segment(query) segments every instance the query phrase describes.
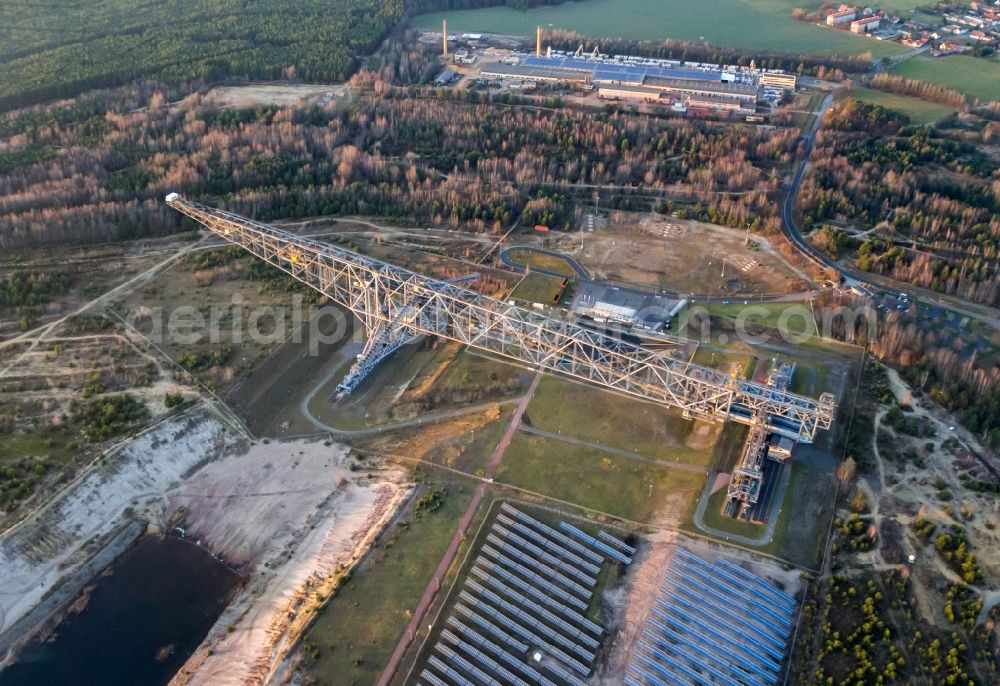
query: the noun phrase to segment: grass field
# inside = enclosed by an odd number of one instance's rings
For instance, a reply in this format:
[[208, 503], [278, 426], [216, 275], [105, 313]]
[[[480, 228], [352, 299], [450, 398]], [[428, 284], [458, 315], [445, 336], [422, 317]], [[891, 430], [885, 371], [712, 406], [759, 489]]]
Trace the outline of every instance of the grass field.
[[549, 432], [628, 451], [659, 460], [705, 466], [710, 464], [718, 431], [716, 427], [694, 423], [683, 418], [677, 410], [612, 394], [604, 390], [552, 377], [544, 377], [525, 412], [532, 427]]
[[642, 522], [651, 520], [655, 514], [663, 515], [665, 510], [684, 513], [703, 487], [705, 479], [703, 475], [624, 458], [542, 437], [518, 433], [513, 438], [496, 477], [498, 481], [630, 520]]
[[720, 370], [725, 373], [732, 373], [737, 365], [743, 369], [743, 378], [751, 378], [756, 366], [755, 357], [750, 354], [732, 350], [725, 350], [715, 349], [702, 345], [697, 350], [690, 361], [695, 364]]
[[902, 77], [916, 79], [946, 86], [960, 91], [983, 102], [1000, 99], [1000, 58], [978, 58], [965, 55], [952, 55], [938, 58], [919, 56], [902, 62], [891, 69], [891, 73]]
[[[380, 537], [373, 551], [323, 609], [306, 635], [304, 645], [316, 646], [316, 657], [307, 662], [307, 669], [317, 685], [371, 684], [376, 682], [410, 616], [456, 530], [456, 523], [468, 505], [475, 486], [471, 480], [431, 477], [425, 478], [403, 513]], [[415, 504], [420, 497], [436, 490], [445, 491], [442, 505], [434, 512], [415, 513]]]
[[512, 262], [523, 267], [543, 269], [552, 272], [564, 275], [571, 278], [575, 277], [576, 274], [572, 267], [563, 259], [556, 256], [538, 252], [531, 250], [524, 250], [516, 249], [509, 252], [509, 257]]
[[783, 327], [792, 337], [807, 333], [815, 333], [816, 325], [813, 313], [809, 305], [805, 303], [757, 303], [751, 302], [746, 305], [741, 302], [725, 304], [717, 303], [710, 303], [705, 307], [711, 315], [739, 321], [741, 318], [748, 325], [776, 328]]
[[561, 279], [538, 273], [532, 273], [525, 276], [512, 292], [511, 297], [531, 303], [539, 303], [551, 306], [563, 291]]
[[660, 39], [669, 38], [692, 41], [706, 41], [714, 45], [796, 53], [855, 54], [870, 52], [876, 57], [902, 53], [906, 49], [896, 44], [862, 38], [846, 32], [814, 26], [792, 19], [790, 15], [795, 5], [779, 0], [704, 0], [696, 3], [656, 0], [584, 0], [524, 12], [505, 7], [430, 13], [413, 18], [412, 26], [439, 31], [442, 18], [446, 16], [450, 31], [477, 31], [526, 36], [533, 35], [536, 26], [566, 29], [594, 37], [611, 36], [632, 39]]
[[955, 110], [949, 106], [930, 102], [919, 99], [887, 93], [872, 89], [856, 87], [844, 93], [845, 97], [850, 97], [865, 102], [877, 105], [903, 113], [916, 125], [927, 125], [940, 120], [952, 114]]

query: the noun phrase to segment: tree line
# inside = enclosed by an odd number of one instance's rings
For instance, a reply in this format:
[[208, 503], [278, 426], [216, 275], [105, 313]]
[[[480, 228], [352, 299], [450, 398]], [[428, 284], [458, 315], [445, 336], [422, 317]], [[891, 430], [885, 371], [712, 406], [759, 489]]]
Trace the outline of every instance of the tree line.
[[574, 51], [582, 44], [586, 53], [598, 46], [602, 53], [636, 55], [654, 58], [702, 62], [716, 64], [734, 64], [748, 68], [753, 61], [758, 68], [780, 69], [796, 73], [838, 80], [846, 73], [865, 73], [871, 69], [871, 53], [845, 56], [835, 55], [824, 56], [803, 54], [792, 54], [773, 51], [753, 51], [671, 39], [651, 40], [638, 40], [608, 37], [596, 39], [573, 32], [557, 29], [546, 32], [546, 42], [555, 49]]
[[[915, 389], [928, 395], [936, 402], [954, 413], [964, 425], [992, 449], [1000, 449], [1000, 367], [980, 359], [976, 352], [957, 350], [947, 331], [940, 331], [920, 325], [915, 316], [907, 312], [893, 312], [879, 319], [878, 326], [870, 329], [865, 317], [858, 317], [853, 323], [839, 318], [832, 320], [831, 337], [861, 345], [872, 355], [896, 369], [902, 378]], [[856, 305], [852, 298], [825, 293], [820, 299], [822, 305]], [[870, 439], [870, 433], [862, 439]]]
[[966, 96], [958, 91], [939, 85], [912, 79], [908, 79], [883, 72], [872, 77], [869, 85], [874, 89], [904, 96], [913, 97], [950, 106], [960, 110], [966, 109], [968, 102]]

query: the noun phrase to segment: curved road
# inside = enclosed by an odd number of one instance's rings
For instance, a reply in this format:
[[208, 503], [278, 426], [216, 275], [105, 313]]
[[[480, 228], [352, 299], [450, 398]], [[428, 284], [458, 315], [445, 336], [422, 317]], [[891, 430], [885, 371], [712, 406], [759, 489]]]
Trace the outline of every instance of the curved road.
[[333, 369], [306, 395], [300, 403], [300, 412], [317, 430], [337, 436], [344, 437], [360, 437], [376, 435], [387, 431], [418, 426], [454, 418], [493, 407], [516, 404], [520, 401], [516, 398], [490, 402], [467, 406], [435, 413], [428, 413], [409, 419], [361, 429], [340, 429], [324, 422], [312, 413], [309, 406], [319, 391], [328, 384], [338, 373], [342, 373], [342, 368], [335, 364]]
[[837, 264], [802, 237], [794, 221], [794, 202], [824, 116], [833, 102], [833, 93], [827, 93], [813, 122], [804, 137], [805, 143], [803, 154], [781, 206], [782, 229], [785, 235], [795, 248], [813, 262], [822, 268], [832, 267], [847, 281], [863, 281], [850, 271]]
[[559, 278], [565, 278], [569, 275], [529, 265], [525, 266], [511, 260], [509, 254], [515, 251], [530, 252], [549, 256], [564, 260], [573, 270], [579, 280], [588, 282], [593, 281], [584, 267], [573, 257], [557, 251], [530, 246], [514, 245], [506, 247], [499, 253], [499, 257], [504, 265], [519, 273], [527, 273], [529, 266], [532, 273], [538, 273]]
[[[603, 282], [592, 279], [584, 267], [572, 256], [553, 250], [523, 245], [511, 245], [500, 251], [499, 258], [505, 266], [518, 273], [528, 273], [525, 265], [515, 262], [510, 258], [509, 253], [516, 251], [533, 252], [561, 259], [567, 262], [574, 271], [578, 280], [582, 282], [598, 284], [614, 288], [622, 292], [643, 296], [656, 295], [663, 295], [675, 298], [690, 298], [694, 301], [715, 302], [775, 302], [807, 300], [812, 292], [753, 295], [748, 294], [716, 295], [683, 293], [665, 290], [649, 290], [620, 285], [615, 283]], [[567, 278], [565, 274], [531, 266], [529, 271], [562, 279]]]

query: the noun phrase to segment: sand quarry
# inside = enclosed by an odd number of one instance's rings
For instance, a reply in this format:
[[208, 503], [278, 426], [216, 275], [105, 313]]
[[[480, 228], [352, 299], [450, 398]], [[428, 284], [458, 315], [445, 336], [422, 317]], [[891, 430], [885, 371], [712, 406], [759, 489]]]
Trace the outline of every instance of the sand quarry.
[[348, 447], [328, 441], [249, 443], [225, 412], [205, 402], [176, 417], [155, 424], [135, 438], [109, 450], [105, 457], [66, 487], [35, 515], [0, 535], [0, 566], [5, 572], [0, 597], [0, 631], [24, 640], [78, 593], [63, 583], [82, 567], [110, 563], [115, 553], [100, 550], [111, 536], [133, 522], [148, 521], [153, 532], [183, 526], [187, 535], [243, 573], [246, 581], [200, 647], [174, 679], [174, 683], [221, 684], [262, 683], [272, 674], [321, 597], [328, 595], [339, 575], [351, 568], [411, 491], [400, 469], [380, 467], [367, 458], [364, 470], [352, 468]]
[[267, 682], [321, 597], [326, 597], [339, 574], [351, 568], [390, 519], [409, 491], [400, 470], [351, 472], [347, 447], [312, 440], [253, 445], [245, 454], [233, 455], [211, 464], [167, 496], [163, 513], [169, 516], [183, 508], [187, 535], [201, 540], [203, 546], [251, 573], [247, 583], [221, 616], [200, 647], [173, 679], [172, 684], [253, 684]]

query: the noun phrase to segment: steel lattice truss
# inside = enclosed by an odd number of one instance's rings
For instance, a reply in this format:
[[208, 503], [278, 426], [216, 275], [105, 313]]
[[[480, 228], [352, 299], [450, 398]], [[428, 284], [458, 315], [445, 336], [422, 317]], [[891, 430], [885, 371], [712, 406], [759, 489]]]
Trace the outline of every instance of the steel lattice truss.
[[818, 400], [738, 379], [602, 333], [490, 298], [451, 282], [434, 279], [335, 246], [315, 241], [230, 213], [203, 206], [170, 193], [167, 203], [222, 237], [291, 275], [355, 314], [368, 332], [379, 332], [402, 320], [410, 333], [435, 335], [626, 394], [682, 409], [687, 417], [716, 421], [733, 420], [750, 425], [756, 417], [768, 417], [768, 430], [801, 442], [812, 442], [817, 430], [830, 427], [836, 406], [832, 395], [825, 394]]

